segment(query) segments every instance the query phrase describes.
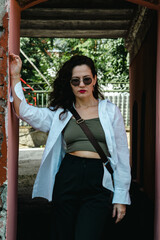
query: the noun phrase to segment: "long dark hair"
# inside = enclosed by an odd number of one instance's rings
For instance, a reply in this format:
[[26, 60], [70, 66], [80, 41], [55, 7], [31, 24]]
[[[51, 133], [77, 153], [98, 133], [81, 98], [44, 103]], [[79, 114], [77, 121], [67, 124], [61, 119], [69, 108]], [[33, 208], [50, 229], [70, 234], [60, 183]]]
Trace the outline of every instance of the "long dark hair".
[[[94, 63], [91, 58], [81, 55], [76, 55], [72, 57], [71, 56], [70, 60], [66, 61], [58, 72], [56, 78], [53, 83], [53, 90], [50, 95], [49, 104], [49, 108], [53, 107], [53, 111], [57, 110], [59, 107], [63, 108], [63, 112], [59, 115], [61, 120], [61, 115], [66, 113], [68, 108], [70, 108], [75, 102], [75, 97], [72, 91], [72, 89], [70, 85], [70, 81], [72, 76], [72, 71], [75, 66], [86, 64], [91, 70], [91, 71], [94, 78], [97, 74]], [[100, 91], [98, 84], [98, 82], [96, 82], [93, 93], [93, 95], [97, 100], [98, 98], [105, 99]]]

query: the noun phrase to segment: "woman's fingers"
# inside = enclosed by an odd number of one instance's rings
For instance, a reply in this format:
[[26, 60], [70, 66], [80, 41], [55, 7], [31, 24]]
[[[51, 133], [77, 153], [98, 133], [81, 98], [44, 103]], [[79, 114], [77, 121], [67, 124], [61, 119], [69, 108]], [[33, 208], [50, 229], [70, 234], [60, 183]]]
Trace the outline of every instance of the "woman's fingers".
[[15, 75], [20, 74], [21, 69], [22, 65], [22, 62], [20, 57], [19, 56], [12, 53], [10, 55], [9, 53], [10, 67], [10, 73], [11, 75]]
[[113, 215], [113, 217], [117, 216], [116, 219], [115, 223], [117, 223], [121, 221], [124, 217], [126, 213], [126, 205], [122, 204], [114, 204], [113, 211], [112, 217]]
[[20, 60], [21, 60], [19, 56], [12, 53], [12, 54], [9, 55], [9, 59], [12, 61], [17, 60], [15, 61]]
[[126, 213], [118, 212], [117, 214], [117, 218], [115, 223], [118, 223], [119, 222], [124, 218], [125, 214]]
[[114, 218], [116, 215], [116, 205], [114, 205], [113, 208], [112, 217]]

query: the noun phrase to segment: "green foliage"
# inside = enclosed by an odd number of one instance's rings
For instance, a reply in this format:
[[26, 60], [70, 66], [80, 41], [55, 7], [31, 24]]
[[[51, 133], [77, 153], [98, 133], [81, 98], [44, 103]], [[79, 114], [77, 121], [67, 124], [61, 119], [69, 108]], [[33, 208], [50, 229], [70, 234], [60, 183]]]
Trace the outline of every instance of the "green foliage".
[[[98, 81], [103, 85], [110, 83], [116, 82], [118, 84], [114, 84], [114, 89], [124, 89], [128, 90], [128, 84], [126, 85], [129, 81], [129, 67], [128, 54], [124, 46], [124, 39], [78, 39], [70, 38], [72, 39], [62, 38], [21, 38], [21, 48], [25, 53], [42, 73], [51, 84], [54, 79], [57, 71], [59, 70], [60, 66], [72, 56], [76, 54], [82, 54], [92, 58], [95, 63], [97, 69], [98, 75]], [[32, 82], [45, 82], [42, 78], [34, 69], [26, 59], [21, 55], [23, 63], [22, 76], [24, 80], [31, 83]], [[48, 89], [47, 83], [42, 85], [38, 85], [37, 89], [49, 90]], [[34, 88], [36, 89], [36, 85]]]

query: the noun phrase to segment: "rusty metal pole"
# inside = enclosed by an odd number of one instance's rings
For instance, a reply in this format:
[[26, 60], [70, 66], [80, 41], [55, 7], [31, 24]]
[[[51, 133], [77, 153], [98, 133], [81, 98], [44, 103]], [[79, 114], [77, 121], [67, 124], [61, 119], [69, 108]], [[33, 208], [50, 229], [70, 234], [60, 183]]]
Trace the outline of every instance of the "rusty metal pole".
[[[7, 163], [8, 171], [8, 183], [7, 206], [7, 240], [16, 240], [17, 218], [17, 189], [18, 183], [17, 185], [18, 173], [18, 155], [19, 133], [19, 122], [15, 115], [11, 106], [10, 102], [8, 100], [8, 165]], [[15, 54], [19, 54], [20, 44], [20, 24], [21, 10], [16, 0], [10, 0], [10, 4], [9, 25], [9, 52], [11, 52]], [[8, 95], [9, 97], [10, 88], [9, 83], [8, 86]]]

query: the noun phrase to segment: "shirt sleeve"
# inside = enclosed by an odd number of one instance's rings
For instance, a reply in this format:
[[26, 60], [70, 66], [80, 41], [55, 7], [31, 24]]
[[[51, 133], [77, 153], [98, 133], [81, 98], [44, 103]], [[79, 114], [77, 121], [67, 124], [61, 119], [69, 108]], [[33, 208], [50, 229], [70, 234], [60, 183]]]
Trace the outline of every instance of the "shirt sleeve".
[[129, 158], [129, 152], [127, 138], [126, 132], [122, 115], [118, 107], [115, 108], [115, 113], [113, 123], [113, 127], [116, 145], [118, 160], [116, 167], [114, 171], [114, 183], [115, 187], [114, 192], [112, 204], [113, 203], [127, 204], [130, 205], [131, 203], [129, 193], [130, 186], [131, 180], [131, 172]]
[[[19, 82], [15, 85], [14, 89], [15, 93], [17, 96], [21, 101], [19, 108], [19, 118], [23, 120], [33, 127], [34, 128], [44, 132], [48, 132], [50, 129], [55, 112], [50, 110], [49, 108], [40, 108], [32, 106], [28, 104], [27, 103], [25, 97], [23, 93], [21, 82]], [[14, 100], [11, 94], [10, 96], [10, 102], [13, 102]]]

